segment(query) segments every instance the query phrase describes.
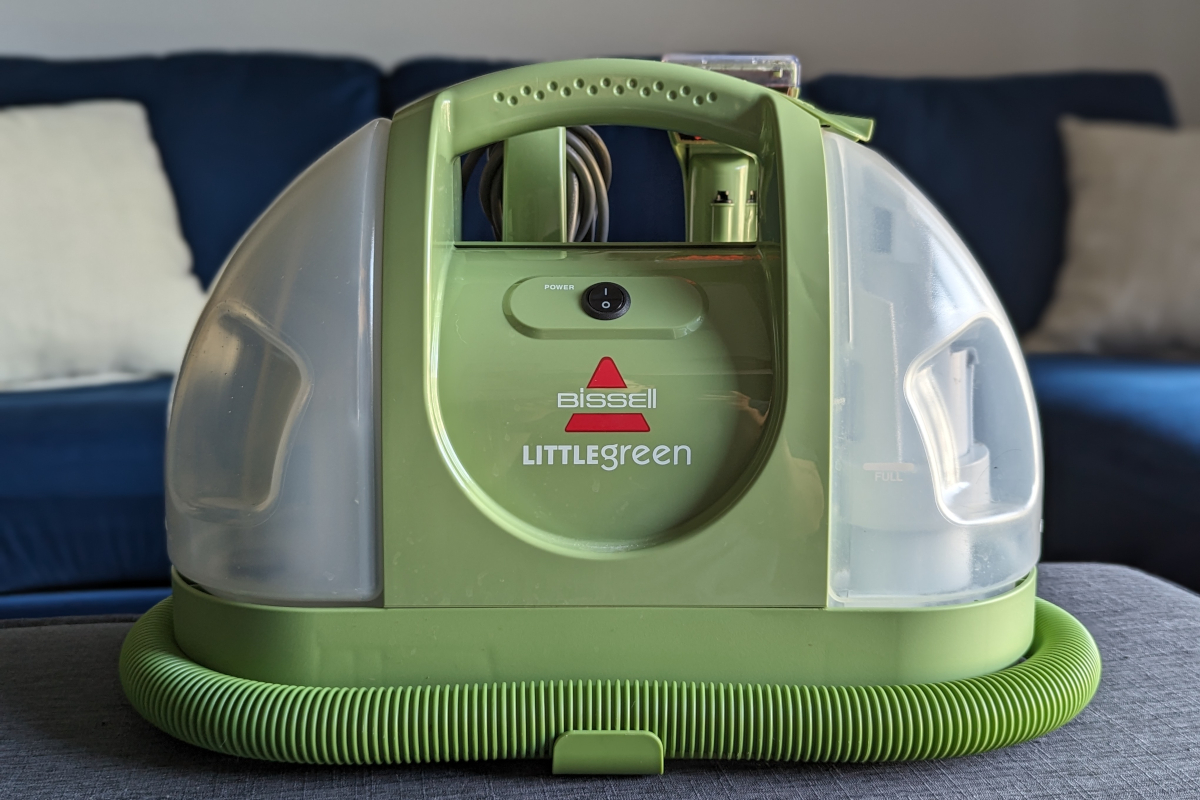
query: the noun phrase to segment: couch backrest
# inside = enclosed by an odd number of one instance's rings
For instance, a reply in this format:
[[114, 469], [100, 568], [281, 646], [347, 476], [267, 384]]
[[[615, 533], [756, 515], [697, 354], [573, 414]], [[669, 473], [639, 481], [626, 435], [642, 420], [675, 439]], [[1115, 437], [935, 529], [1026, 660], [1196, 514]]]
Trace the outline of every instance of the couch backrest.
[[58, 103], [100, 98], [138, 100], [145, 108], [178, 204], [182, 230], [193, 252], [195, 273], [207, 284], [246, 229], [288, 183], [323, 153], [366, 122], [383, 114], [382, 75], [373, 65], [355, 60], [283, 55], [195, 54], [155, 58], [135, 58], [86, 61], [52, 61], [24, 58], [0, 58], [0, 107]]

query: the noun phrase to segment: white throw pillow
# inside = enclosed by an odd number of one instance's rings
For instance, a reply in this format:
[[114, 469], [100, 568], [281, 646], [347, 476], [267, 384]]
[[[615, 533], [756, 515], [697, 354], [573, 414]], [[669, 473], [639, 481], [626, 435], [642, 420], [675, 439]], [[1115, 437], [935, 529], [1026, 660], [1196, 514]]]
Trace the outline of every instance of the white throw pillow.
[[143, 107], [134, 102], [105, 100], [54, 106], [15, 107], [0, 111], [0, 389], [28, 389], [176, 371], [206, 297], [191, 269], [191, 253], [181, 234], [176, 208]]
[[1200, 353], [1200, 130], [1179, 130], [1127, 123], [1087, 122], [1065, 117], [1060, 125], [1065, 147], [1071, 203], [1064, 264], [1051, 303], [1040, 324], [1023, 342], [1027, 352], [1062, 351], [1172, 355]]

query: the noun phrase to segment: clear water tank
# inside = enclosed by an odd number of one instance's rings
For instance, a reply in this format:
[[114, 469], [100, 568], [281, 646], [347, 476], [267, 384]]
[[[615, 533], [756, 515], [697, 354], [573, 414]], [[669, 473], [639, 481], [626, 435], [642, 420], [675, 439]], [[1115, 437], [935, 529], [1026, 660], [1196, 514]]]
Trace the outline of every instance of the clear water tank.
[[1041, 450], [1034, 398], [1017, 339], [993, 290], [962, 241], [920, 191], [879, 154], [836, 134], [825, 133], [832, 287], [832, 457], [830, 489], [831, 604], [851, 606], [910, 606], [964, 602], [1004, 592], [1033, 568], [1039, 555], [1042, 489]]
[[303, 604], [361, 603], [379, 595], [377, 513], [377, 299], [381, 264], [383, 191], [389, 120], [370, 122], [315, 163], [276, 200], [238, 245], [218, 277], [192, 339], [174, 390], [166, 450], [168, 555], [180, 573], [219, 596], [262, 603]]

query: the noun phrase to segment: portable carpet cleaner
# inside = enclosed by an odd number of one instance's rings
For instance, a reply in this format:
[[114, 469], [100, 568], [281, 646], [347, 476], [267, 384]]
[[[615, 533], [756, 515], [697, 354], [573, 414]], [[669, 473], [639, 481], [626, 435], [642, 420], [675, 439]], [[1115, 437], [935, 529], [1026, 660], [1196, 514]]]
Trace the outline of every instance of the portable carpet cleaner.
[[[1099, 683], [1100, 657], [1088, 632], [1069, 614], [1035, 597], [1043, 473], [1035, 405], [1018, 345], [996, 296], [962, 242], [920, 191], [866, 146], [872, 122], [821, 111], [798, 99], [794, 57], [712, 57], [543, 63], [484, 76], [424, 98], [362, 128], [302, 174], [251, 229], [224, 267], [196, 329], [173, 394], [166, 458], [167, 518], [174, 593], [135, 624], [120, 655], [123, 687], [137, 711], [166, 732], [207, 749], [269, 760], [324, 763], [399, 763], [552, 757], [555, 773], [659, 773], [664, 757], [826, 761], [916, 760], [974, 753], [1034, 738], [1066, 723], [1088, 703]], [[608, 183], [620, 177], [592, 123], [668, 130], [684, 174], [687, 243], [608, 243]], [[462, 241], [463, 188], [474, 173], [497, 242]]]

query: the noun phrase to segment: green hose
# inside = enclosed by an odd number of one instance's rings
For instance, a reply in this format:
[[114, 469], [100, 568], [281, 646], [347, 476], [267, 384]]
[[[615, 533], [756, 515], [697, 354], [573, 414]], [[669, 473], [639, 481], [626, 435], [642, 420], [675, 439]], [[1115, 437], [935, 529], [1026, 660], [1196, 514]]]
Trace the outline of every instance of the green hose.
[[129, 633], [121, 652], [120, 673], [124, 690], [137, 711], [162, 730], [189, 743], [227, 754], [285, 762], [357, 764], [446, 762], [509, 758], [549, 758], [556, 736], [572, 730], [646, 730], [661, 738], [667, 758], [723, 758], [763, 760], [857, 762], [938, 758], [976, 753], [1032, 739], [1067, 723], [1087, 705], [1097, 689], [1102, 666], [1093, 638], [1074, 617], [1046, 601], [1037, 600], [1034, 637], [1027, 658], [1021, 663], [983, 677], [923, 685], [834, 687], [583, 680], [380, 688], [329, 688], [279, 685], [227, 676], [194, 663], [176, 646], [170, 597], [144, 615]]

